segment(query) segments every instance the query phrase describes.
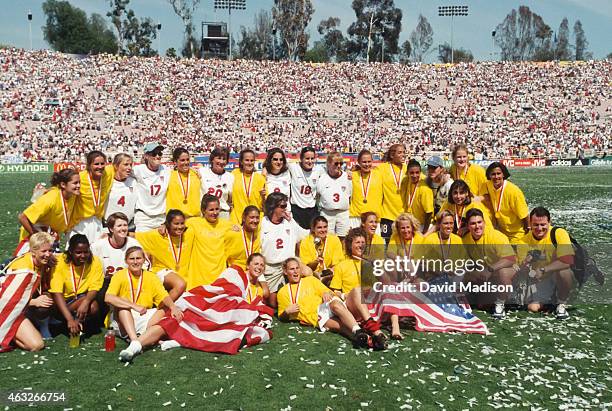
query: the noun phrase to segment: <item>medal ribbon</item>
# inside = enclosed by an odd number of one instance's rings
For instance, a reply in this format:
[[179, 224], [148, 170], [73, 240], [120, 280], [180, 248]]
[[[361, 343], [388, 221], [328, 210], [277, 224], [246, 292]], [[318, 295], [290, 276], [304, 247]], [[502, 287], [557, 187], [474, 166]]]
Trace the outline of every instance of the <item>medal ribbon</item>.
[[360, 173], [361, 190], [362, 190], [363, 199], [367, 199], [367, 195], [369, 191], [370, 184], [372, 172], [370, 170], [370, 174], [369, 172], [368, 177], [366, 185], [364, 185], [364, 181], [363, 174]]
[[248, 187], [247, 186], [245, 178], [244, 173], [242, 173], [243, 186], [246, 194], [247, 200], [250, 198], [251, 189], [253, 177], [253, 174], [250, 175]]
[[83, 264], [83, 269], [82, 267], [81, 271], [78, 282], [77, 282], [76, 278], [76, 274], [74, 266], [71, 262], [70, 264], [71, 278], [74, 292], [75, 294], [75, 298], [78, 294], [78, 289], [84, 273], [86, 264]]
[[390, 164], [391, 171], [393, 175], [394, 179], [397, 189], [398, 191], [400, 188], [402, 171], [402, 167], [400, 167], [399, 174], [397, 176], [394, 170], [394, 166], [392, 163], [388, 163]]
[[[326, 269], [326, 265], [324, 259], [326, 248], [327, 242], [327, 238], [326, 238], [322, 240], [323, 245], [321, 254], [320, 255], [323, 259], [323, 269]], [[317, 252], [316, 248], [317, 248], [315, 245], [315, 249]]]
[[253, 286], [250, 282], [248, 283], [247, 294], [246, 299], [248, 303], [251, 303], [253, 300], [254, 299], [253, 294], [251, 290]]
[[465, 207], [463, 206], [458, 210], [456, 203], [455, 205], [455, 220], [457, 228], [458, 229], [461, 227], [462, 223], [462, 221], [463, 211]]
[[496, 214], [499, 213], [503, 199], [503, 197], [506, 185], [506, 181], [504, 181], [501, 188], [499, 190], [499, 194], [497, 197], [497, 203], [495, 209], [496, 207]]
[[[416, 191], [418, 187], [418, 183], [414, 184], [414, 187], [409, 194], [408, 199], [409, 204], [408, 205], [408, 209], [411, 209], [413, 202], [416, 196]], [[410, 184], [412, 184], [411, 182]]]
[[169, 233], [168, 236], [168, 240], [171, 252], [177, 267], [179, 264], [180, 258], [181, 258], [183, 242], [182, 233], [179, 237], [178, 253], [175, 249], [171, 239], [171, 235]]
[[68, 227], [68, 226], [72, 213], [73, 210], [70, 210], [70, 213], [68, 213], [68, 205], [66, 200], [61, 190], [60, 191], [60, 195], [62, 207], [63, 216], [66, 227]]
[[404, 251], [404, 255], [409, 259], [411, 259], [411, 252], [413, 244], [414, 237], [412, 237], [410, 241], [409, 247], [407, 251], [406, 248], [406, 244], [404, 240], [402, 238], [402, 244]]
[[131, 298], [133, 303], [136, 304], [137, 300], [138, 300], [142, 290], [143, 281], [144, 273], [141, 273], [138, 283], [136, 295], [134, 291], [131, 272], [128, 270], [129, 283], [130, 291]]
[[179, 180], [181, 190], [185, 201], [187, 201], [188, 196], [189, 192], [189, 185], [190, 171], [188, 171], [186, 179], [186, 184], [183, 184], [183, 180], [180, 172], [177, 172]]
[[90, 173], [88, 173], [88, 181], [90, 185], [90, 188], [92, 195], [94, 207], [95, 211], [99, 207], [101, 195], [102, 181], [101, 179], [99, 185], [97, 192], [94, 190], [94, 186], [92, 178]]
[[461, 179], [465, 181], [467, 177], [467, 174], [469, 170], [470, 164], [468, 163], [465, 168], [465, 172], [464, 172], [462, 177], [460, 179], [460, 174], [459, 169], [457, 166], [455, 169], [455, 180]]
[[246, 258], [248, 259], [251, 254], [252, 254], [254, 249], [255, 233], [251, 233], [251, 239], [250, 244], [251, 242], [250, 248], [249, 248], [247, 240], [246, 233], [244, 229], [242, 229], [242, 235], [243, 243], [245, 250]]
[[298, 283], [295, 295], [295, 297], [294, 297], [292, 284], [289, 284], [289, 288], [290, 298], [292, 304], [297, 304], [299, 298], [299, 294], [301, 283], [301, 278]]

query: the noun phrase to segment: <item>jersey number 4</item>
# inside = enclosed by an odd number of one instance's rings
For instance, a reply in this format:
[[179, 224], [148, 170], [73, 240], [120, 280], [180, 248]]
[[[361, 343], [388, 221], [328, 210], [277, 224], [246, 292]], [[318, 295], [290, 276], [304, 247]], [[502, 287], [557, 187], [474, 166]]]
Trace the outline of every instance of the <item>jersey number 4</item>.
[[125, 196], [122, 196], [118, 199], [117, 203], [119, 206], [124, 207], [125, 207]]

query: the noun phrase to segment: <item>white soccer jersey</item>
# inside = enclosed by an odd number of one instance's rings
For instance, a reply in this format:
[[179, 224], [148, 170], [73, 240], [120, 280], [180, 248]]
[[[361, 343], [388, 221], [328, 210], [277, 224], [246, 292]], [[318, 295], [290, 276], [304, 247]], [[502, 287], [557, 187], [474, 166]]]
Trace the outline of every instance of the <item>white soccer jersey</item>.
[[[111, 277], [114, 273], [126, 267], [125, 258], [125, 253], [129, 247], [140, 246], [139, 242], [135, 239], [127, 236], [127, 240], [123, 246], [124, 247], [117, 248], [111, 245], [109, 238], [103, 238], [99, 239], [92, 244], [91, 249], [92, 253], [100, 259], [102, 263], [105, 277], [107, 278]], [[143, 269], [148, 269], [148, 263], [146, 260]]]
[[343, 172], [339, 177], [334, 179], [326, 173], [322, 173], [317, 183], [316, 189], [319, 197], [319, 205], [322, 209], [329, 210], [348, 210], [352, 193], [352, 183], [348, 180], [346, 172]]
[[201, 180], [201, 188], [202, 196], [205, 194], [211, 194], [219, 198], [220, 206], [221, 211], [230, 211], [230, 200], [234, 182], [234, 177], [231, 173], [226, 171], [220, 175], [214, 173], [210, 167], [202, 167], [198, 169]]
[[136, 183], [135, 178], [129, 177], [123, 181], [113, 180], [113, 182], [110, 193], [107, 200], [104, 219], [106, 220], [112, 214], [118, 212], [124, 213], [130, 221], [133, 219], [135, 211], [137, 196], [135, 187]]
[[[291, 190], [290, 186], [291, 182], [291, 176], [288, 170], [287, 171], [278, 175], [268, 174], [266, 176], [266, 191], [267, 195], [268, 195], [274, 192], [279, 192], [285, 194], [290, 200], [291, 194]], [[290, 211], [290, 204], [288, 204], [288, 211]]]
[[277, 224], [272, 223], [267, 217], [264, 217], [261, 224], [261, 250], [267, 264], [276, 264], [284, 262], [288, 258], [295, 257], [295, 249], [297, 243], [308, 236], [309, 231], [302, 228], [293, 220], [288, 221], [284, 219], [281, 223]]
[[137, 198], [136, 209], [141, 210], [149, 216], [165, 214], [166, 210], [166, 194], [170, 179], [171, 169], [161, 164], [156, 172], [151, 171], [145, 164], [138, 164], [133, 169], [133, 175], [137, 182], [136, 187]]
[[289, 163], [288, 167], [291, 177], [291, 203], [301, 208], [311, 208], [316, 206], [316, 187], [319, 177], [323, 171], [322, 167], [316, 164], [311, 171], [306, 171], [301, 167], [299, 163]]

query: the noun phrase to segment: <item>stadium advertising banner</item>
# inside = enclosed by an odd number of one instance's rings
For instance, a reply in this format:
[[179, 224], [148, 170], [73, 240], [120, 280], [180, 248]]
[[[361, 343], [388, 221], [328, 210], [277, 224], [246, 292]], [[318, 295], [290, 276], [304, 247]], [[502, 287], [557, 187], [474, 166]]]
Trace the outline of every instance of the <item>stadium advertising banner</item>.
[[55, 167], [50, 163], [23, 163], [19, 164], [0, 164], [0, 174], [6, 174], [29, 173], [51, 173]]
[[585, 166], [587, 166], [590, 164], [590, 159], [548, 159], [550, 160], [545, 160], [546, 166], [561, 167]]
[[605, 156], [607, 157], [599, 158], [594, 158], [590, 159], [590, 165], [593, 166], [600, 166], [598, 167], [605, 166], [612, 166], [612, 156]]
[[505, 159], [501, 162], [508, 167], [542, 167], [546, 166], [546, 159], [532, 159], [528, 158], [526, 159]]

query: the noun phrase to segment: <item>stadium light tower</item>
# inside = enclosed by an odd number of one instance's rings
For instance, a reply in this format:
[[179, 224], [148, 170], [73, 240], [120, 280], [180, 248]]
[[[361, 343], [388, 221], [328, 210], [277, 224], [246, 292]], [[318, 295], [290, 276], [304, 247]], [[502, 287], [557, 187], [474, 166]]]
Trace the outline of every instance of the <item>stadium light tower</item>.
[[229, 60], [233, 59], [232, 58], [232, 42], [231, 19], [231, 10], [246, 10], [246, 0], [214, 0], [214, 9], [228, 9], [228, 21], [229, 43]]
[[462, 5], [460, 6], [438, 6], [438, 16], [443, 17], [451, 17], [451, 63], [454, 63], [454, 56], [453, 33], [453, 25], [455, 16], [468, 16], [468, 5]]
[[29, 27], [29, 40], [30, 50], [34, 49], [33, 48], [32, 39], [32, 20], [33, 16], [31, 10], [28, 10], [27, 19], [28, 17]]
[[158, 21], [157, 26], [157, 31], [158, 49], [158, 53], [159, 57], [162, 57], [161, 42], [161, 32], [162, 26], [161, 22]]

